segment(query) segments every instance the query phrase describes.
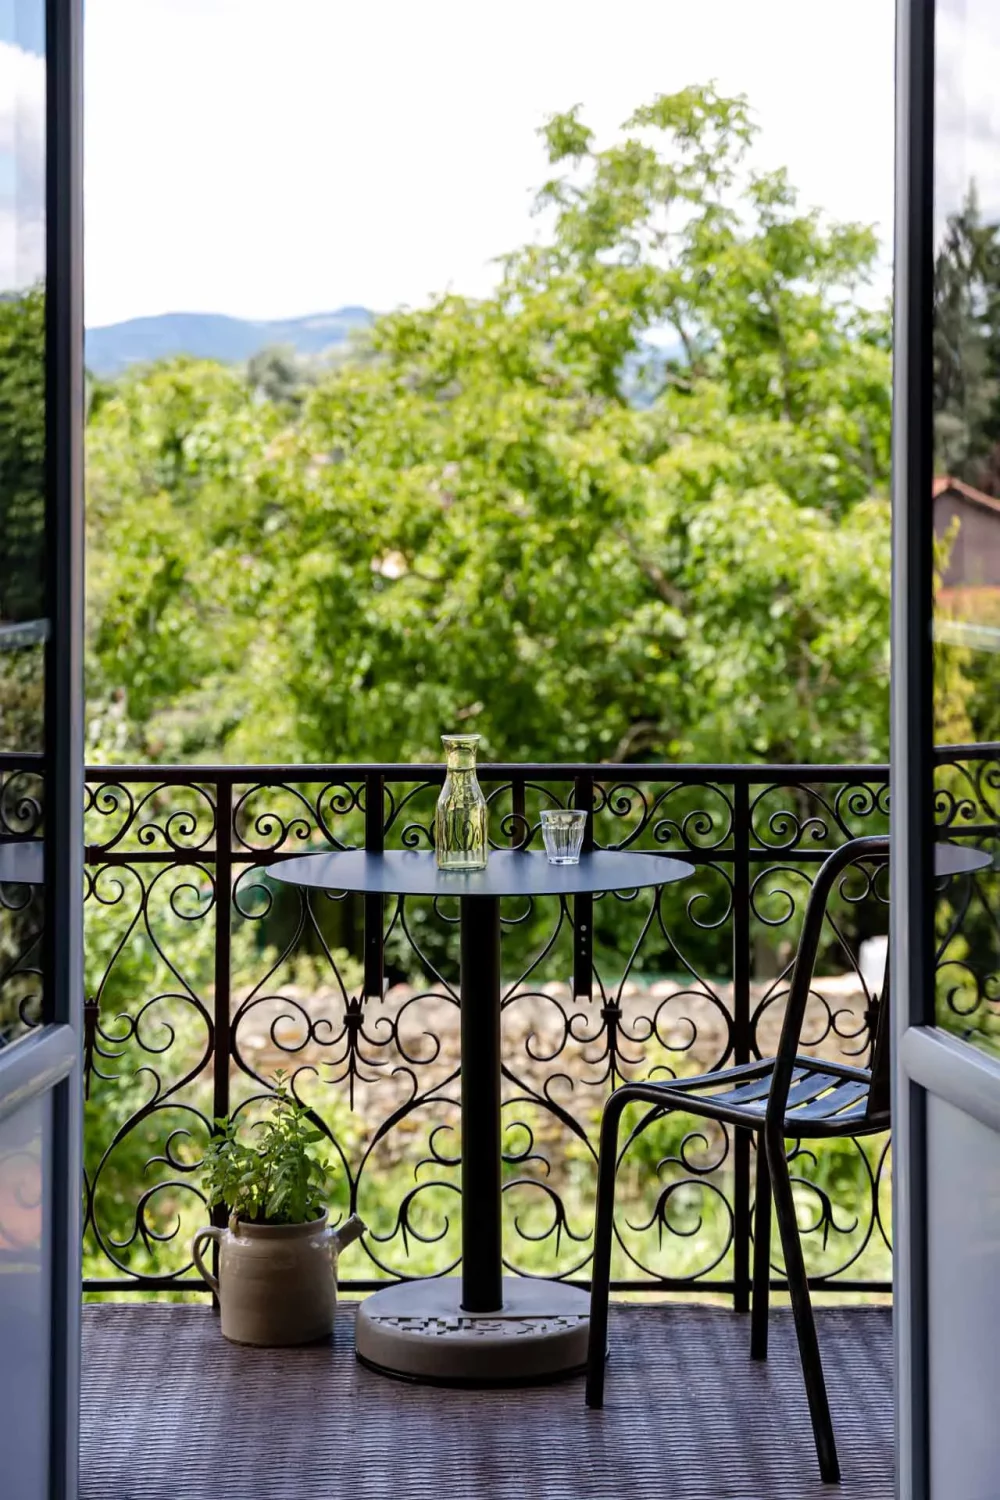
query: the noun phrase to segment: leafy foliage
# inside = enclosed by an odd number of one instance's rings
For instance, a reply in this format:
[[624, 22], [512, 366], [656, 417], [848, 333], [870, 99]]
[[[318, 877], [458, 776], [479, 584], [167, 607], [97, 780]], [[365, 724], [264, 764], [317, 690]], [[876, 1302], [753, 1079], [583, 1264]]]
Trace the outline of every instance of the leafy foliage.
[[31, 619], [42, 613], [42, 542], [45, 502], [45, 306], [44, 290], [39, 286], [17, 295], [0, 295], [0, 517], [4, 547], [0, 559], [0, 621]]
[[509, 759], [863, 759], [887, 754], [889, 369], [887, 317], [864, 310], [858, 295], [874, 263], [874, 234], [801, 209], [785, 174], [753, 172], [747, 155], [755, 133], [746, 101], [693, 87], [637, 110], [615, 145], [599, 151], [578, 112], [554, 116], [543, 131], [553, 171], [539, 196], [540, 237], [506, 257], [496, 294], [479, 300], [455, 296], [377, 319], [368, 341], [313, 384], [296, 389], [200, 361], [176, 360], [127, 375], [95, 393], [89, 432], [91, 738], [105, 758], [435, 759], [442, 729], [478, 730], [486, 757]]
[[[0, 624], [34, 620], [46, 612], [43, 600], [45, 492], [45, 295], [40, 285], [20, 294], [0, 295], [0, 533], [4, 539], [0, 555]], [[4, 749], [39, 751], [43, 713], [43, 653], [40, 645], [26, 645], [14, 650], [0, 651], [0, 743]]]
[[233, 1117], [216, 1121], [217, 1131], [206, 1152], [203, 1170], [206, 1199], [210, 1208], [223, 1204], [230, 1214], [250, 1222], [280, 1225], [308, 1222], [322, 1215], [333, 1183], [326, 1159], [309, 1150], [325, 1137], [311, 1122], [307, 1110], [293, 1099], [285, 1074], [276, 1072], [269, 1114], [254, 1123], [252, 1143], [240, 1137], [240, 1122]]
[[968, 481], [990, 493], [1000, 493], [1000, 225], [983, 223], [975, 184], [971, 184], [962, 209], [948, 218], [935, 265], [934, 373], [936, 459], [940, 471]]

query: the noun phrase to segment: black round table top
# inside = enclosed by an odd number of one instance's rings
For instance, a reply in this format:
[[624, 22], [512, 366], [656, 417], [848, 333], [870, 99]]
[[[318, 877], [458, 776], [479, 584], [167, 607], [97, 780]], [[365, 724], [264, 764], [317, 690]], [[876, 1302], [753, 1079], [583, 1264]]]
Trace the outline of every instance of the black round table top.
[[940, 842], [935, 844], [935, 876], [942, 877], [971, 872], [985, 868], [993, 863], [991, 854], [980, 849], [948, 842]]
[[383, 895], [514, 897], [582, 894], [660, 886], [689, 877], [695, 867], [679, 860], [657, 854], [605, 851], [583, 854], [576, 865], [551, 865], [544, 854], [493, 850], [485, 870], [473, 872], [440, 871], [432, 851], [389, 851], [379, 854], [356, 851], [315, 853], [293, 858], [270, 867], [267, 874], [279, 881], [305, 887]]

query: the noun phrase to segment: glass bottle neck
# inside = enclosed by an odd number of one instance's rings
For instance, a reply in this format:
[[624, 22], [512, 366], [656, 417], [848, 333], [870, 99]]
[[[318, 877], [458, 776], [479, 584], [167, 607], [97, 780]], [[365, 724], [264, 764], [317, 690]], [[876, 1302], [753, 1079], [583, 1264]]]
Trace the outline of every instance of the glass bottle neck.
[[458, 742], [447, 737], [443, 737], [443, 744], [446, 754], [446, 765], [449, 773], [475, 771], [476, 765], [478, 736], [475, 741], [465, 740]]

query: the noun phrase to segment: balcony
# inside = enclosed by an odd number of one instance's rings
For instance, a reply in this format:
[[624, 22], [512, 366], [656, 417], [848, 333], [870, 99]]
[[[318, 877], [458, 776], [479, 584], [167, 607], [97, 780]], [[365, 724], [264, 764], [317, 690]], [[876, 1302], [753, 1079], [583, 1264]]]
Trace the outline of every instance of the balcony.
[[[596, 1495], [664, 1492], [687, 1496], [821, 1494], [790, 1320], [779, 1307], [768, 1366], [747, 1359], [754, 1151], [743, 1134], [667, 1115], [631, 1140], [622, 1158], [613, 1289], [629, 1299], [614, 1311], [606, 1412], [586, 1413], [579, 1382], [516, 1392], [440, 1392], [395, 1384], [359, 1368], [350, 1356], [352, 1299], [397, 1279], [454, 1272], [459, 1266], [457, 912], [425, 900], [306, 894], [269, 882], [267, 869], [290, 854], [325, 848], [427, 847], [441, 771], [433, 766], [93, 767], [87, 783], [87, 914], [84, 1449], [85, 1496], [123, 1495], [141, 1473], [143, 1496], [187, 1496], [245, 1494], [261, 1463], [288, 1477], [287, 1494]], [[662, 891], [503, 905], [504, 1247], [508, 1272], [588, 1284], [598, 1113], [611, 1085], [626, 1078], [718, 1068], [774, 1050], [804, 898], [820, 861], [845, 838], [887, 830], [886, 766], [504, 766], [482, 768], [496, 844], [538, 848], [540, 808], [570, 802], [593, 808], [597, 844], [678, 854], [696, 867], [692, 878]], [[341, 1260], [342, 1315], [333, 1347], [268, 1353], [225, 1345], [187, 1248], [205, 1218], [197, 1171], [212, 1119], [264, 1096], [282, 1067], [328, 1136], [339, 1171], [334, 1213], [361, 1212], [370, 1233]], [[849, 1496], [891, 1494], [890, 1158], [887, 1138], [804, 1147], [795, 1157], [800, 1218]], [[854, 1062], [867, 1059], [876, 1016], [868, 942], [886, 931], [887, 887], [861, 881], [843, 887], [808, 1019], [805, 1050]], [[988, 844], [997, 837], [995, 746], [941, 752], [936, 817], [948, 838]], [[947, 996], [955, 1027], [992, 1024], [974, 942], [958, 958], [951, 937], [986, 919], [985, 875], [956, 881], [955, 924], [940, 952], [963, 971]], [[6, 803], [31, 817], [24, 770], [8, 773]], [[342, 1447], [344, 1421], [364, 1440]], [[30, 946], [13, 965], [29, 972]]]
[[622, 1305], [613, 1310], [607, 1405], [601, 1413], [584, 1409], [581, 1380], [513, 1391], [444, 1391], [387, 1380], [359, 1366], [352, 1356], [351, 1312], [342, 1307], [333, 1345], [286, 1351], [245, 1350], [225, 1343], [208, 1308], [147, 1306], [85, 1308], [82, 1500], [244, 1500], [264, 1494], [277, 1500], [560, 1500], [663, 1497], [692, 1500], [889, 1500], [892, 1495], [892, 1349], [888, 1307], [821, 1308], [819, 1330], [845, 1471], [839, 1491], [819, 1482], [789, 1311], [775, 1311], [768, 1365], [750, 1363], [748, 1321], [725, 1308], [672, 1305]]

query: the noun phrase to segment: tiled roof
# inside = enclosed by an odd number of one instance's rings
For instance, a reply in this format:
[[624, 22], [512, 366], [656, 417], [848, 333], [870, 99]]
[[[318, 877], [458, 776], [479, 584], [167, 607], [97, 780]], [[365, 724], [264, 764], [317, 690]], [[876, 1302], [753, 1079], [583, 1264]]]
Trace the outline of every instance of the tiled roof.
[[946, 475], [937, 477], [933, 480], [932, 495], [935, 500], [946, 493], [951, 493], [991, 511], [1000, 513], [1000, 499], [995, 498], [957, 479]]

